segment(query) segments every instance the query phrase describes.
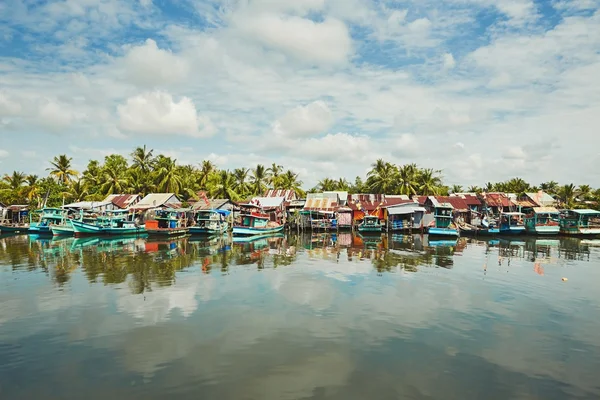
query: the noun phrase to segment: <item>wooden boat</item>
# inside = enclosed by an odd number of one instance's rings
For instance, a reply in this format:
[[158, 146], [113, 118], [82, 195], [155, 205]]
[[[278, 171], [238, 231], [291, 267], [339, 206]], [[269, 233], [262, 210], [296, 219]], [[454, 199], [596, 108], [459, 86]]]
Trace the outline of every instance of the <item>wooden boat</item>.
[[433, 217], [434, 219], [428, 228], [427, 232], [431, 236], [454, 237], [459, 237], [459, 232], [458, 227], [454, 223], [452, 213], [453, 208], [452, 205], [445, 203], [439, 203], [434, 209]]
[[528, 234], [541, 235], [556, 235], [560, 232], [559, 219], [559, 213], [557, 209], [553, 207], [534, 207], [531, 213], [526, 216], [524, 221], [525, 229]]
[[233, 227], [233, 236], [246, 236], [269, 235], [283, 231], [284, 226], [274, 221], [270, 221], [268, 216], [257, 212], [252, 212], [254, 213], [242, 215], [241, 224]]
[[565, 215], [561, 216], [559, 221], [560, 233], [565, 235], [580, 236], [593, 236], [600, 235], [600, 211], [589, 209], [581, 209], [577, 210], [568, 210]]
[[105, 214], [98, 217], [92, 222], [86, 222], [82, 220], [71, 220], [70, 222], [76, 236], [87, 235], [121, 235], [144, 234], [146, 231], [144, 226], [138, 225], [134, 218], [134, 214], [130, 214], [128, 210], [115, 210], [111, 211], [107, 211]]
[[148, 220], [145, 223], [145, 229], [149, 236], [154, 237], [167, 237], [182, 236], [188, 234], [189, 228], [185, 225], [186, 221], [186, 212], [190, 210], [178, 209], [158, 209], [155, 213], [154, 219]]
[[65, 211], [60, 208], [44, 208], [37, 213], [41, 213], [39, 222], [30, 222], [29, 233], [40, 235], [48, 235], [52, 234], [51, 227], [53, 225], [60, 225], [64, 218]]
[[525, 232], [525, 226], [523, 220], [524, 214], [520, 212], [506, 212], [501, 214], [500, 215], [500, 222], [499, 226], [500, 230], [500, 234], [510, 234], [512, 235], [517, 234], [521, 234]]
[[362, 233], [381, 233], [382, 229], [381, 220], [380, 222], [379, 217], [370, 215], [366, 215], [363, 220], [358, 226], [358, 231]]
[[3, 233], [25, 233], [29, 232], [29, 224], [22, 224], [7, 222], [2, 222], [4, 223], [0, 223], [0, 232]]
[[194, 225], [189, 227], [189, 233], [193, 235], [215, 235], [225, 233], [228, 229], [229, 225], [225, 218], [231, 213], [225, 210], [198, 210], [194, 216]]

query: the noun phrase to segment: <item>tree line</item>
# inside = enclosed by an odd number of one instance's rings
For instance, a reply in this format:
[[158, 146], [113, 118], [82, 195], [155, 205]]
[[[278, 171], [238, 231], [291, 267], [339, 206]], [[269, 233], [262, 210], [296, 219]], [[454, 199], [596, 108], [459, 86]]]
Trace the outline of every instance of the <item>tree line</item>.
[[[246, 200], [253, 196], [263, 195], [267, 189], [293, 189], [302, 197], [306, 193], [297, 173], [276, 163], [267, 166], [259, 164], [252, 168], [219, 169], [212, 161], [205, 160], [196, 165], [181, 165], [173, 158], [160, 154], [155, 155], [153, 150], [145, 146], [134, 149], [129, 158], [116, 154], [106, 156], [103, 161], [91, 160], [84, 171], [78, 172], [72, 166], [72, 158], [64, 154], [54, 157], [49, 164], [47, 176], [43, 177], [18, 171], [4, 175], [0, 183], [0, 201], [6, 204], [29, 204], [36, 207], [41, 206], [47, 193], [46, 205], [57, 206], [63, 202], [88, 201], [100, 201], [108, 195], [119, 193], [144, 195], [154, 192], [165, 192], [174, 193], [185, 202], [197, 201], [198, 192], [205, 191], [210, 198], [225, 198], [235, 201]], [[330, 191], [347, 191], [351, 193], [361, 193], [415, 195], [445, 195], [464, 192], [503, 192], [520, 194], [542, 190], [557, 197], [565, 206], [572, 207], [587, 201], [591, 204], [600, 202], [600, 189], [593, 190], [590, 185], [559, 184], [553, 180], [532, 186], [521, 178], [514, 178], [507, 181], [463, 188], [459, 185], [448, 186], [443, 183], [442, 171], [429, 168], [422, 168], [414, 164], [397, 165], [378, 158], [372, 165], [365, 178], [358, 176], [351, 183], [345, 178], [323, 178], [307, 192]]]

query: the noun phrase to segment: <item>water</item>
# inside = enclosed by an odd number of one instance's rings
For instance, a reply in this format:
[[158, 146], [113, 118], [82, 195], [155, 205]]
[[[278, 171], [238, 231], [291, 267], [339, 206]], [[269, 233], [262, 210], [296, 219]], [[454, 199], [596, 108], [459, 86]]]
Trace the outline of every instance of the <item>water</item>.
[[24, 236], [0, 238], [0, 399], [157, 399], [161, 398], [227, 399], [600, 399], [600, 241], [519, 239], [511, 241], [487, 241], [429, 242], [427, 238], [402, 236], [365, 240], [347, 235], [305, 235], [235, 244], [226, 239], [150, 242], [144, 239], [99, 240], [95, 239], [42, 239]]

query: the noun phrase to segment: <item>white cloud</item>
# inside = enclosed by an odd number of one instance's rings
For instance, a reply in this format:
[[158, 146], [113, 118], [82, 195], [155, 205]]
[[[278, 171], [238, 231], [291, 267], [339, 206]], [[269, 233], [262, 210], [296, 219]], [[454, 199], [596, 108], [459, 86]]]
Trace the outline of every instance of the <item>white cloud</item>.
[[21, 105], [16, 99], [10, 98], [7, 94], [0, 93], [0, 117], [5, 116], [14, 116], [20, 114], [22, 109]]
[[455, 68], [456, 62], [452, 54], [450, 53], [445, 53], [443, 57], [443, 62], [444, 68], [449, 69]]
[[189, 66], [186, 60], [173, 54], [169, 51], [158, 48], [156, 42], [151, 39], [147, 39], [143, 45], [132, 47], [128, 52], [124, 59], [125, 68], [128, 80], [138, 85], [153, 87], [159, 85], [176, 83], [184, 81], [188, 75], [189, 71]]
[[324, 101], [316, 101], [304, 106], [299, 106], [289, 111], [281, 118], [273, 123], [273, 129], [274, 133], [296, 138], [301, 137], [309, 137], [323, 132], [330, 128], [333, 122], [332, 112]]
[[352, 51], [352, 45], [349, 31], [343, 22], [329, 17], [322, 22], [315, 22], [311, 20], [295, 16], [284, 16], [266, 13], [258, 14], [244, 14], [235, 16], [232, 22], [242, 35], [255, 39], [269, 48], [278, 50], [302, 62], [310, 64], [345, 64]]
[[515, 160], [522, 160], [526, 158], [527, 156], [525, 152], [522, 147], [518, 146], [512, 146], [507, 148], [506, 148], [502, 155], [504, 159]]
[[0, 158], [8, 157], [9, 156], [9, 152], [3, 149], [0, 149]]
[[40, 125], [49, 129], [58, 131], [67, 128], [71, 123], [75, 117], [71, 109], [68, 105], [59, 103], [53, 100], [46, 100], [39, 106], [38, 117], [37, 121]]
[[187, 97], [182, 97], [177, 103], [169, 93], [158, 91], [141, 94], [127, 99], [126, 103], [118, 106], [119, 124], [120, 129], [138, 134], [165, 134], [184, 135], [198, 138], [212, 136], [216, 130], [209, 117], [198, 115], [193, 101]]

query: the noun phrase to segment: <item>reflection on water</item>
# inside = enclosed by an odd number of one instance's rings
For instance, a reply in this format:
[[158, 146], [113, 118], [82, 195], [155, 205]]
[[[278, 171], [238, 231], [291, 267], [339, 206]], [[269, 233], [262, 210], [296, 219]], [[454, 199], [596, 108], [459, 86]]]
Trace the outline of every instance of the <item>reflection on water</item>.
[[600, 398], [600, 385], [596, 377], [600, 362], [600, 290], [600, 241], [572, 239], [431, 240], [423, 235], [362, 236], [343, 233], [281, 236], [241, 240], [222, 237], [153, 241], [143, 238], [43, 238], [31, 236], [0, 236], [0, 398], [140, 398], [269, 399], [363, 399], [367, 398], [464, 399], [531, 399]]

